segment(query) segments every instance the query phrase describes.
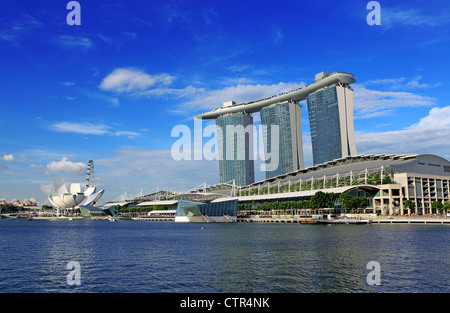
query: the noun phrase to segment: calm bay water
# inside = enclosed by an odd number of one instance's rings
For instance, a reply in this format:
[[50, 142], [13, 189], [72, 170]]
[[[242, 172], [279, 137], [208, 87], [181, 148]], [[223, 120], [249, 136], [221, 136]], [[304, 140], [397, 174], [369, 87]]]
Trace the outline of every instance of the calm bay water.
[[[113, 223], [105, 221], [58, 221], [14, 219], [0, 220], [0, 292], [141, 292], [160, 293], [237, 292], [242, 293], [265, 292], [374, 292], [450, 292], [450, 226], [442, 225], [321, 225], [238, 223], [179, 224], [172, 222], [118, 221]], [[365, 280], [370, 271], [366, 267], [369, 261], [378, 261], [381, 268], [381, 284], [369, 286]], [[70, 261], [80, 262], [81, 270], [81, 285], [67, 285], [67, 276], [71, 270], [65, 268]]]

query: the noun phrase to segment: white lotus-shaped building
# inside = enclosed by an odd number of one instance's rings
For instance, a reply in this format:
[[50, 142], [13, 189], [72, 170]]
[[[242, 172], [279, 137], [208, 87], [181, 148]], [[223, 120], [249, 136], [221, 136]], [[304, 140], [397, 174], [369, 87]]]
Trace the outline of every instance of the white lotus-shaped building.
[[59, 216], [61, 210], [74, 209], [80, 205], [93, 205], [100, 199], [104, 192], [104, 190], [97, 190], [97, 187], [93, 186], [87, 186], [83, 189], [82, 184], [78, 183], [71, 183], [68, 191], [63, 179], [55, 179], [53, 185], [54, 193], [48, 196], [48, 199], [53, 206], [57, 209]]

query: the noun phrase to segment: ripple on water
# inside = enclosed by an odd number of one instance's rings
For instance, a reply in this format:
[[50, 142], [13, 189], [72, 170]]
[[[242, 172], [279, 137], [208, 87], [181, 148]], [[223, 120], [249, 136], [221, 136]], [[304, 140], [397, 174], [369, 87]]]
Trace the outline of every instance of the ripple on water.
[[[113, 223], [98, 221], [74, 221], [56, 222], [35, 220], [31, 222], [20, 220], [0, 220], [0, 231], [8, 236], [0, 236], [1, 257], [0, 262], [0, 292], [7, 292], [446, 292], [450, 291], [449, 260], [450, 245], [447, 240], [450, 233], [450, 227], [440, 226], [402, 225], [397, 227], [382, 225], [288, 225], [249, 223], [219, 224], [180, 224], [169, 222], [152, 222], [120, 221]], [[378, 261], [381, 267], [381, 286], [368, 286], [366, 280], [367, 273], [366, 264], [371, 261]], [[65, 267], [69, 261], [78, 261], [81, 266], [81, 286], [68, 286], [66, 279], [69, 272]]]

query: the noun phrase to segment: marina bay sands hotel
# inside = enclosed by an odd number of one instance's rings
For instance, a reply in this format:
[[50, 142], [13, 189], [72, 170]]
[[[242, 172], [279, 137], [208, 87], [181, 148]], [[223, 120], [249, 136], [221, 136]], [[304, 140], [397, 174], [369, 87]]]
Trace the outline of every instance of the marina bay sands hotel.
[[299, 102], [306, 100], [308, 109], [314, 165], [326, 162], [335, 159], [357, 154], [355, 145], [353, 121], [353, 91], [349, 86], [356, 81], [352, 74], [341, 72], [330, 73], [322, 72], [315, 76], [315, 81], [310, 85], [275, 96], [247, 103], [237, 104], [233, 101], [225, 102], [224, 106], [196, 116], [199, 119], [215, 119], [216, 123], [219, 158], [220, 182], [224, 183], [232, 181], [237, 185], [242, 186], [248, 185], [254, 182], [253, 120], [252, 113], [260, 112], [264, 146], [266, 167], [266, 179], [304, 168], [304, 163], [302, 133], [302, 108]]

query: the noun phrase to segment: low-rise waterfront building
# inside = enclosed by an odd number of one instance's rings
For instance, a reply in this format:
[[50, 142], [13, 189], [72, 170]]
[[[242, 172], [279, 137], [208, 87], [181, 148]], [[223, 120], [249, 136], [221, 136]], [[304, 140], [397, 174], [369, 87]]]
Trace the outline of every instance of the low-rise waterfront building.
[[[334, 160], [251, 184], [237, 190], [234, 197], [220, 198], [211, 202], [219, 202], [232, 199], [237, 199], [239, 203], [252, 202], [277, 201], [282, 200], [291, 201], [309, 199], [318, 191], [331, 192], [336, 194], [347, 193], [354, 196], [364, 197], [368, 199], [368, 206], [365, 213], [375, 213], [383, 215], [407, 215], [411, 214], [420, 215], [441, 213], [432, 207], [432, 203], [436, 201], [443, 203], [450, 201], [450, 162], [440, 156], [429, 154], [384, 154], [382, 155], [366, 155], [350, 156]], [[414, 207], [404, 205], [407, 200], [413, 202]]]
[[119, 215], [119, 210], [117, 206], [113, 206], [113, 205], [100, 208], [101, 207], [96, 207], [84, 205], [80, 205], [79, 207], [81, 214], [82, 217], [87, 218], [96, 218], [105, 217], [109, 216], [114, 217]]
[[[337, 196], [344, 193], [357, 197], [363, 197], [367, 199], [367, 206], [360, 212], [365, 213], [375, 213], [379, 215], [425, 215], [441, 213], [432, 206], [433, 202], [450, 203], [450, 161], [442, 157], [431, 154], [380, 154], [378, 155], [366, 155], [348, 156], [262, 180], [242, 187], [225, 183], [197, 188], [187, 192], [163, 192], [169, 195], [162, 200], [158, 197], [144, 197], [128, 200], [133, 203], [139, 202], [138, 206], [151, 205], [165, 206], [170, 209], [177, 208], [178, 216], [185, 214], [179, 210], [185, 206], [196, 206], [206, 204], [223, 203], [234, 199], [240, 204], [279, 201], [291, 201], [308, 200], [318, 192], [333, 193]], [[204, 220], [203, 211], [195, 211], [199, 218]], [[150, 202], [141, 202], [144, 198]], [[206, 216], [212, 215], [206, 212]], [[340, 206], [336, 201], [335, 205]]]
[[175, 217], [175, 222], [237, 222], [237, 214], [238, 200], [229, 200], [223, 201], [216, 203], [204, 203], [185, 200], [179, 200]]

